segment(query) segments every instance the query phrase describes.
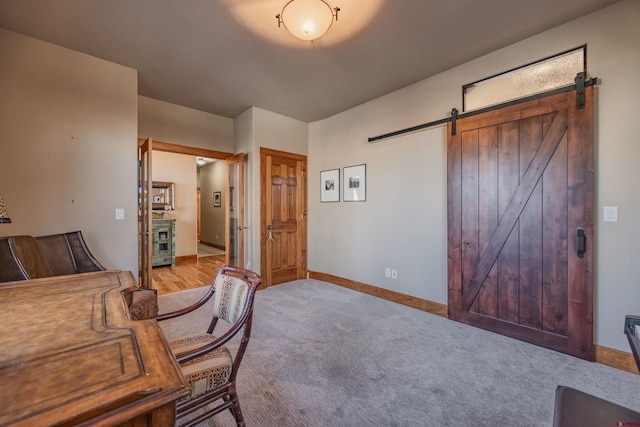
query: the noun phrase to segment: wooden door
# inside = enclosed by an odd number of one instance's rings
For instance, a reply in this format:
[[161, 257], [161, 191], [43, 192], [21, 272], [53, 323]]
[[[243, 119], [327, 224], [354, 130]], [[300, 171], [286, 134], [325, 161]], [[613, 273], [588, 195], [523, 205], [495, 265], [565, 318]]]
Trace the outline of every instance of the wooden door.
[[225, 197], [225, 230], [226, 264], [237, 267], [244, 268], [244, 242], [246, 229], [244, 215], [244, 171], [245, 153], [240, 153], [226, 159], [226, 182], [225, 186], [227, 197]]
[[306, 277], [306, 156], [261, 148], [261, 181], [262, 185], [261, 204], [261, 273], [265, 286], [269, 286]]
[[448, 145], [448, 194], [449, 318], [593, 361], [593, 186], [594, 156], [593, 133], [593, 87], [587, 87], [585, 108], [576, 110], [576, 92], [572, 91], [514, 105], [457, 120], [457, 134], [452, 137], [450, 122]]
[[153, 142], [151, 136], [140, 145], [138, 150], [139, 168], [139, 204], [138, 208], [139, 214], [139, 283], [141, 287], [152, 288], [152, 235], [151, 233], [152, 221], [152, 150]]

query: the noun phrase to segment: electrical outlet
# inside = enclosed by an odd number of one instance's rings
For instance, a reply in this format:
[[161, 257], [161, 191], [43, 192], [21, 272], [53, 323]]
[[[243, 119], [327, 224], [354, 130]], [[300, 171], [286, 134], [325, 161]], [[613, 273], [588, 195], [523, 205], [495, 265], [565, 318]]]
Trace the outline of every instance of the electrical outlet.
[[385, 269], [385, 277], [389, 278], [390, 276], [391, 278], [391, 269], [387, 267]]
[[396, 269], [392, 269], [391, 272], [391, 278], [393, 279], [397, 279], [398, 275], [398, 273]]

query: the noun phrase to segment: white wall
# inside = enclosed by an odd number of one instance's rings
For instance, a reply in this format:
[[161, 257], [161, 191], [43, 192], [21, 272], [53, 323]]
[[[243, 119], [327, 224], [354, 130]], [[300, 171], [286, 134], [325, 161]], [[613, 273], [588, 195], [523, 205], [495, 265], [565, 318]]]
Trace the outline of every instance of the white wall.
[[[149, 137], [156, 141], [229, 153], [234, 153], [234, 123], [232, 119], [142, 96], [138, 96], [138, 137], [143, 139]], [[197, 169], [194, 156], [164, 153], [166, 161], [161, 163], [155, 162], [157, 149], [154, 153], [153, 180], [175, 182], [178, 200], [176, 202], [177, 211], [176, 232], [176, 256], [196, 255], [197, 251], [197, 220], [196, 203]], [[206, 197], [213, 197], [203, 192], [202, 197], [203, 207], [206, 202]], [[161, 179], [163, 175], [172, 179]]]
[[[311, 153], [309, 159], [309, 269], [339, 276], [437, 302], [446, 303], [447, 258], [446, 235], [446, 146], [445, 129], [438, 128], [372, 145], [366, 142], [366, 131], [361, 124], [366, 123], [365, 115], [350, 116], [342, 125], [351, 127], [350, 132], [363, 132], [363, 136], [341, 136], [339, 130], [342, 126], [324, 126], [324, 122], [311, 125]], [[366, 202], [344, 202], [344, 195], [341, 187], [339, 203], [319, 203], [320, 170], [340, 168], [340, 185], [344, 184], [343, 167], [366, 163]], [[398, 270], [398, 279], [393, 280], [384, 276], [385, 266]]]
[[245, 167], [245, 192], [247, 200], [245, 202], [245, 220], [248, 228], [245, 234], [245, 267], [260, 273], [260, 148], [266, 148], [298, 154], [307, 155], [308, 149], [308, 123], [255, 107], [251, 107], [235, 119], [236, 153], [243, 152], [247, 153], [247, 163]]
[[[81, 230], [92, 252], [108, 268], [132, 271], [137, 276], [137, 72], [131, 69], [8, 31], [0, 28], [0, 195], [4, 196], [12, 220], [12, 224], [0, 224], [0, 235], [30, 234], [39, 235]], [[125, 220], [115, 220], [115, 208], [124, 208]]]
[[207, 149], [225, 152], [233, 152], [233, 119], [220, 116], [146, 97], [138, 96], [138, 137], [144, 139], [151, 136], [155, 140], [180, 145]]
[[[640, 1], [625, 0], [610, 7], [536, 36], [327, 119], [309, 124], [309, 268], [446, 304], [447, 272], [446, 243], [446, 139], [444, 129], [440, 128], [372, 144], [366, 138], [447, 117], [453, 106], [461, 110], [461, 87], [465, 84], [586, 44], [589, 75], [599, 77], [602, 83], [597, 89], [596, 126], [596, 218], [597, 223], [596, 260], [596, 344], [629, 351], [622, 329], [625, 314], [639, 313], [640, 289], [638, 276], [634, 265], [639, 255], [640, 227], [634, 221], [640, 212], [640, 195], [635, 187], [640, 180], [640, 145], [637, 140], [640, 130], [640, 122], [637, 118], [637, 77], [640, 73]], [[321, 170], [367, 163], [367, 201], [363, 203], [319, 203], [319, 175]], [[616, 223], [603, 223], [601, 214], [603, 206], [619, 206], [620, 221]], [[386, 266], [398, 269], [398, 280], [384, 278], [384, 270]]]
[[152, 181], [174, 182], [174, 201], [175, 211], [164, 211], [165, 218], [171, 218], [176, 219], [175, 226], [175, 253], [176, 257], [197, 255], [197, 204], [196, 200], [197, 184], [197, 167], [194, 156], [157, 151], [153, 151], [152, 160]]

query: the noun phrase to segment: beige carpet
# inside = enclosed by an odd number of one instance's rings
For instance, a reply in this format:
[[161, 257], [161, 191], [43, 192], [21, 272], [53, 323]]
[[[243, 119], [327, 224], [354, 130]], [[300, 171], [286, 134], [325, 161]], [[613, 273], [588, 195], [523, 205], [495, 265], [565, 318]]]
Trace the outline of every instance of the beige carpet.
[[[438, 316], [316, 280], [299, 280], [257, 291], [252, 336], [238, 376], [238, 391], [247, 426], [260, 427], [316, 426], [320, 427], [405, 426], [437, 427], [448, 426], [499, 427], [504, 426], [537, 427], [552, 425], [556, 386], [566, 385], [640, 411], [640, 376], [583, 360], [446, 319]], [[161, 312], [196, 302], [206, 289], [201, 288], [160, 296]], [[168, 336], [193, 330], [194, 325], [208, 325], [208, 311], [206, 304], [195, 317], [179, 323], [162, 326]], [[216, 419], [220, 427], [230, 427], [235, 424], [226, 412]], [[610, 426], [637, 420], [611, 420]]]

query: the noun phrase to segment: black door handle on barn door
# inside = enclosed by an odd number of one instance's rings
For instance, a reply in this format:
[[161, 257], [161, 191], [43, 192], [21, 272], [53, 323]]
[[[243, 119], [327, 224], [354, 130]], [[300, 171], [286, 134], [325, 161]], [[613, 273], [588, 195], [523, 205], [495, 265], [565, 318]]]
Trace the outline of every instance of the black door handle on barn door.
[[577, 232], [577, 256], [580, 258], [584, 258], [586, 247], [586, 241], [585, 243], [586, 238], [585, 233], [583, 229], [578, 229]]

